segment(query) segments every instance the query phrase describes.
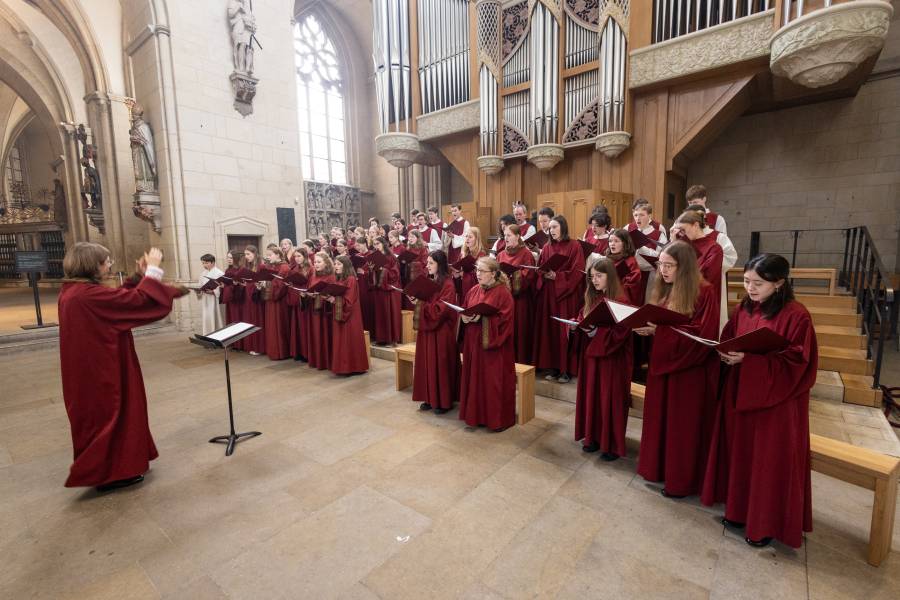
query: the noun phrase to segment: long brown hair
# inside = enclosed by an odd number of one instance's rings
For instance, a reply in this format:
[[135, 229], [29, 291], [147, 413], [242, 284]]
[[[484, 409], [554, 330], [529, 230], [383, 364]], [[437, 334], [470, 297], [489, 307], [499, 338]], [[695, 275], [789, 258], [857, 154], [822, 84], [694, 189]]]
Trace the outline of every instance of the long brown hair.
[[[602, 294], [613, 300], [618, 300], [623, 294], [623, 289], [616, 269], [613, 261], [607, 258], [598, 258], [587, 268], [586, 279], [587, 286], [584, 297], [584, 305], [583, 314], [586, 315], [594, 306]], [[591, 279], [592, 271], [605, 274], [607, 278], [606, 292], [598, 292], [594, 287]]]
[[254, 259], [252, 262], [247, 260], [245, 253], [243, 262], [245, 267], [251, 270], [255, 270], [259, 267], [260, 263], [260, 259], [259, 252], [258, 248], [254, 245], [246, 245], [244, 252], [250, 251], [254, 255]]
[[467, 256], [471, 254], [474, 258], [485, 251], [484, 250], [480, 229], [474, 226], [469, 228], [469, 233], [472, 233], [475, 237], [476, 243], [476, 247], [474, 251], [470, 251], [467, 241], [463, 243], [462, 252], [462, 256]]
[[[295, 262], [300, 270], [305, 274], [308, 274], [312, 267], [310, 263], [309, 254], [309, 250], [303, 245], [295, 247]], [[298, 255], [302, 256], [303, 260], [302, 266], [296, 258], [297, 254]]]
[[[624, 258], [634, 256], [636, 253], [632, 239], [627, 230], [623, 229], [617, 229], [610, 232], [610, 237], [615, 237], [622, 242], [623, 246], [621, 257]], [[607, 248], [606, 252], [607, 256], [612, 256], [611, 248]]]
[[667, 255], [675, 261], [676, 265], [675, 279], [672, 284], [666, 283], [661, 274], [657, 274], [650, 297], [650, 303], [666, 307], [676, 312], [687, 315], [692, 315], [702, 285], [708, 285], [703, 278], [699, 269], [696, 253], [692, 246], [686, 242], [678, 241], [669, 245], [661, 252], [660, 257]]
[[109, 250], [100, 244], [88, 242], [76, 242], [72, 248], [67, 252], [63, 260], [63, 268], [66, 279], [86, 279], [96, 282], [100, 282], [100, 267], [110, 256]]
[[[315, 256], [321, 257], [325, 264], [325, 270], [321, 274], [325, 275], [329, 275], [334, 273], [333, 263], [331, 258], [328, 253], [323, 251], [315, 252]], [[314, 273], [319, 274], [315, 269], [315, 266], [313, 262], [312, 269]]]
[[342, 264], [342, 273], [339, 275], [335, 273], [337, 280], [342, 281], [352, 277], [356, 278], [356, 272], [348, 256], [344, 255], [339, 255], [334, 260], [335, 264], [338, 262]]

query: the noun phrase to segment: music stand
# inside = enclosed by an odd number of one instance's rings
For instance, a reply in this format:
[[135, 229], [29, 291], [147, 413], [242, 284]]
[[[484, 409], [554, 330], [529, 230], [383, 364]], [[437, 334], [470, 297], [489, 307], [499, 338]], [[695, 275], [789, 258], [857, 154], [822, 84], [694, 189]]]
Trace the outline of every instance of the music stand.
[[230, 434], [215, 437], [209, 440], [210, 443], [226, 443], [226, 456], [232, 455], [236, 444], [240, 441], [261, 435], [260, 431], [255, 431], [240, 433], [235, 432], [230, 379], [229, 354], [229, 346], [242, 339], [259, 331], [260, 327], [248, 323], [238, 322], [226, 326], [205, 336], [197, 334], [189, 338], [190, 342], [206, 348], [224, 348], [225, 369], [230, 427]]

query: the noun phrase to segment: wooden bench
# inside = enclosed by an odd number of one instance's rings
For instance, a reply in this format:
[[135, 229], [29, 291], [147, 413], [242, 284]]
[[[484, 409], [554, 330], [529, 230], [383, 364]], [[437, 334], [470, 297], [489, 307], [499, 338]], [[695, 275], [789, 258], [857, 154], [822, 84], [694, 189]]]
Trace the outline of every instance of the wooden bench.
[[[828, 295], [833, 296], [835, 295], [836, 286], [837, 270], [833, 268], [792, 268], [790, 272], [790, 278], [793, 280], [803, 280], [826, 281], [827, 285]], [[728, 270], [726, 277], [728, 278], [728, 289], [738, 288], [743, 289], [742, 276], [743, 278], [743, 269], [733, 268]], [[731, 281], [731, 277], [737, 277], [739, 281]]]
[[406, 344], [415, 343], [416, 339], [416, 332], [413, 327], [413, 310], [402, 310], [401, 313], [402, 318], [401, 339], [401, 343]]
[[[515, 367], [517, 387], [516, 404], [517, 424], [522, 425], [533, 419], [535, 415], [535, 367], [529, 365], [516, 363]], [[402, 344], [395, 347], [396, 358], [395, 363], [395, 380], [397, 391], [413, 386], [415, 351], [415, 344]]]
[[[816, 472], [875, 491], [874, 501], [870, 527], [867, 562], [878, 567], [891, 550], [900, 468], [900, 458], [889, 456], [864, 448], [815, 434], [810, 434], [811, 468]], [[632, 406], [631, 414], [640, 418], [643, 409], [645, 386], [633, 382], [631, 388]]]

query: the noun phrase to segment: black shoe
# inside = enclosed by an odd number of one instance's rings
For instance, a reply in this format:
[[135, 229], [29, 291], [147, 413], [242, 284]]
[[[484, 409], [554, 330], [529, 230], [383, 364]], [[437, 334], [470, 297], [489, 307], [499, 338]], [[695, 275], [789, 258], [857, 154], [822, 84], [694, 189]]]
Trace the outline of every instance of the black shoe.
[[567, 383], [571, 381], [571, 377], [568, 373], [564, 373], [558, 377], [557, 380], [558, 383], [563, 384]]
[[428, 411], [432, 409], [431, 405], [426, 402], [424, 402], [420, 404], [419, 410], [422, 411]]
[[583, 445], [582, 450], [587, 453], [593, 453], [598, 451], [600, 447], [598, 442], [594, 442], [588, 445]]
[[449, 410], [450, 409], [440, 408], [435, 408], [434, 411], [435, 414], [440, 415], [446, 414]]
[[764, 537], [758, 540], [752, 540], [748, 537], [744, 540], [750, 546], [759, 548], [766, 547], [772, 542], [772, 537]]
[[743, 529], [745, 526], [745, 524], [727, 519], [724, 516], [721, 520], [722, 524], [728, 527], [735, 529]]
[[493, 429], [493, 432], [498, 433], [505, 431], [509, 427], [499, 427], [501, 428], [497, 428]]
[[664, 487], [660, 492], [664, 497], [672, 499], [682, 499], [688, 496], [684, 495], [676, 495], [669, 493]]
[[601, 459], [605, 461], [610, 462], [614, 461], [621, 457], [619, 457], [619, 455], [613, 453], [605, 452], [601, 454]]
[[140, 483], [144, 481], [144, 475], [138, 475], [138, 476], [131, 478], [114, 481], [95, 487], [98, 492], [104, 492], [127, 487]]

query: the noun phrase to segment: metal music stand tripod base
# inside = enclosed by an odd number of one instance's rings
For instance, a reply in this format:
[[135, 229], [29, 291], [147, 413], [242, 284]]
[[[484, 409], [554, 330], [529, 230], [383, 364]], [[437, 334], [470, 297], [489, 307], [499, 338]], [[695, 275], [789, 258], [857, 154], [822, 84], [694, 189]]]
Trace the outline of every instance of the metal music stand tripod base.
[[225, 455], [230, 456], [233, 454], [236, 444], [241, 441], [255, 437], [260, 436], [262, 432], [256, 431], [237, 433], [235, 432], [230, 376], [229, 353], [229, 345], [259, 330], [259, 326], [229, 340], [224, 344], [219, 343], [214, 345], [202, 339], [190, 338], [190, 342], [206, 347], [222, 347], [224, 351], [226, 381], [228, 404], [228, 408], [230, 427], [230, 433], [225, 435], [215, 437], [209, 440], [209, 443], [219, 443], [226, 444], [226, 450]]

